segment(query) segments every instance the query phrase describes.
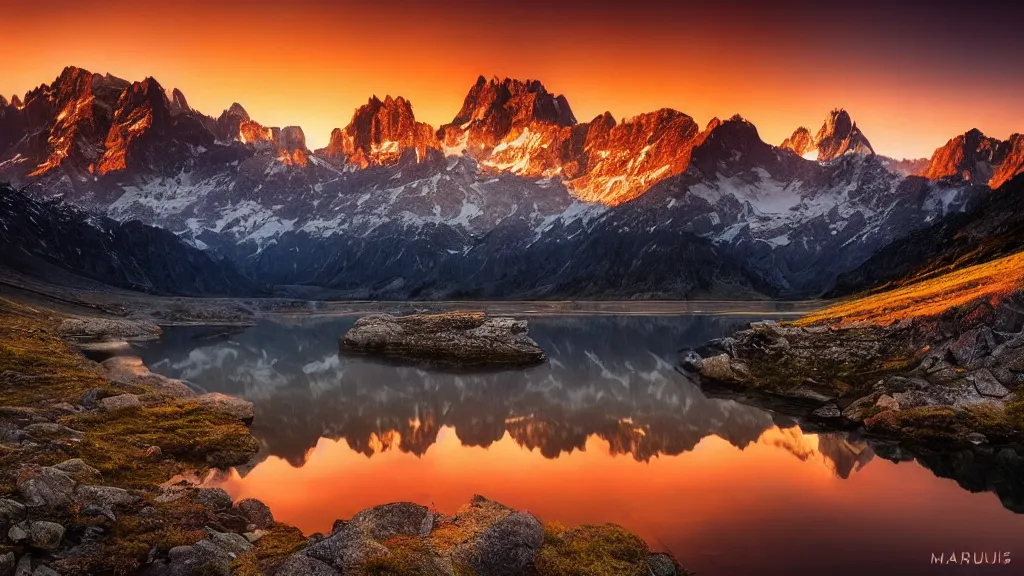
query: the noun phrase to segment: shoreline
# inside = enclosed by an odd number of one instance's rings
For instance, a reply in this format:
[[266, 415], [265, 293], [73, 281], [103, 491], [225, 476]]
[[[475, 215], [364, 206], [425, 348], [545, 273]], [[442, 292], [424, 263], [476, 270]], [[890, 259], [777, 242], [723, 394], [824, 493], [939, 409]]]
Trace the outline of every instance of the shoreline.
[[73, 317], [63, 312], [0, 298], [0, 371], [5, 385], [0, 391], [0, 421], [4, 433], [0, 449], [0, 520], [9, 537], [0, 539], [0, 567], [41, 576], [56, 574], [136, 574], [182, 576], [195, 573], [260, 575], [367, 573], [454, 576], [499, 574], [511, 567], [555, 576], [577, 574], [580, 569], [625, 574], [667, 576], [688, 574], [670, 555], [652, 552], [647, 543], [624, 529], [613, 525], [564, 527], [506, 507], [478, 495], [451, 517], [412, 503], [383, 504], [336, 522], [331, 534], [306, 537], [296, 528], [275, 522], [269, 508], [254, 498], [235, 502], [223, 489], [198, 487], [185, 479], [249, 462], [259, 449], [249, 431], [252, 404], [220, 395], [196, 396], [181, 383], [153, 374], [142, 363], [115, 356], [101, 365], [84, 357], [68, 339], [67, 322], [72, 322], [75, 338], [99, 343], [160, 334], [153, 323], [123, 318]]

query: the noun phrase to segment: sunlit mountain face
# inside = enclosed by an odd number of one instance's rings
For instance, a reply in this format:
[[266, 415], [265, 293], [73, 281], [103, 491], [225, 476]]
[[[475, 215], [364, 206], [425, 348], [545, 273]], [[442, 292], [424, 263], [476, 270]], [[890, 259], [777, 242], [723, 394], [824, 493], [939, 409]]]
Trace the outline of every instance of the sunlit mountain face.
[[[0, 81], [0, 120], [0, 177], [38, 200], [56, 200], [120, 222], [136, 221], [167, 230], [217, 263], [273, 292], [348, 299], [556, 298], [806, 298], [828, 293], [881, 249], [935, 223], [984, 204], [1024, 169], [1019, 100], [1023, 79], [1016, 30], [997, 31], [1017, 7], [993, 9], [1003, 16], [981, 26], [952, 10], [919, 10], [875, 1], [849, 8], [822, 3], [763, 7], [749, 3], [575, 2], [469, 6], [447, 1], [420, 6], [395, 3], [340, 7], [300, 0], [287, 6], [259, 1], [239, 10], [186, 0], [148, 19], [155, 37], [166, 31], [167, 42], [134, 42], [130, 51], [113, 42], [152, 8], [115, 4], [47, 10], [45, 1], [5, 20], [0, 30], [14, 43], [39, 26], [74, 48], [80, 62], [57, 61], [62, 51], [25, 51]], [[989, 38], [983, 63], [965, 57], [977, 48], [965, 38]], [[5, 251], [34, 252], [32, 244], [13, 242]], [[241, 31], [275, 29], [257, 42]]]
[[817, 296], [884, 246], [943, 217], [973, 208], [1023, 168], [1020, 137], [997, 140], [972, 131], [939, 149], [931, 160], [897, 160], [882, 156], [847, 110], [834, 109], [815, 133], [800, 127], [778, 147], [765, 142], [756, 126], [741, 115], [700, 125], [688, 114], [668, 107], [618, 120], [608, 112], [581, 122], [568, 97], [548, 90], [541, 81], [479, 77], [450, 121], [436, 127], [419, 120], [405, 96], [370, 97], [321, 149], [311, 149], [301, 126], [267, 127], [236, 102], [215, 117], [196, 110], [180, 89], [169, 91], [151, 76], [135, 83], [69, 66], [58, 78], [0, 106], [0, 176], [39, 199], [56, 199], [122, 222], [134, 220], [165, 229], [262, 286], [314, 286], [344, 298], [745, 298]]

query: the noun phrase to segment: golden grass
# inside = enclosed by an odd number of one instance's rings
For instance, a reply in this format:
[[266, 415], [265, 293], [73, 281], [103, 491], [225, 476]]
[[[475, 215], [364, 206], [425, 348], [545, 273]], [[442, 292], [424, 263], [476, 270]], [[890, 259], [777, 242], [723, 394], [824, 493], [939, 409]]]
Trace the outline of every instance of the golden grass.
[[982, 299], [988, 299], [994, 303], [1004, 296], [1024, 288], [1024, 251], [1013, 255], [877, 294], [844, 302], [807, 315], [797, 321], [796, 325], [808, 325], [824, 322], [839, 322], [843, 325], [864, 323], [887, 325], [910, 318], [937, 316], [952, 308]]

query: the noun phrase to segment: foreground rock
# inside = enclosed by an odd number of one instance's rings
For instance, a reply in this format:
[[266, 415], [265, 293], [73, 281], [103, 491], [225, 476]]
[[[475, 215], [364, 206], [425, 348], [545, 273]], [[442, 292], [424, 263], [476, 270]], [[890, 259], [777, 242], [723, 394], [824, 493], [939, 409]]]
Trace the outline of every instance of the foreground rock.
[[527, 334], [527, 322], [505, 317], [490, 317], [482, 313], [468, 312], [447, 313], [398, 317], [387, 315], [373, 315], [360, 318], [342, 340], [341, 349], [346, 352], [372, 355], [405, 362], [424, 363], [445, 367], [466, 368], [521, 367], [536, 365], [545, 362], [545, 353]]
[[682, 351], [679, 364], [686, 370], [699, 373], [708, 391], [725, 390], [756, 394], [784, 400], [778, 409], [834, 427], [862, 427], [874, 434], [923, 445], [1014, 444], [1024, 442], [1024, 293], [1008, 295], [994, 305], [986, 299], [951, 308], [935, 316], [909, 318], [889, 325], [862, 323], [850, 327], [840, 324], [782, 325], [771, 322], [756, 322], [731, 337], [715, 340], [702, 349]]
[[480, 576], [510, 576], [524, 574], [541, 574], [551, 576], [568, 576], [576, 574], [615, 574], [644, 576], [652, 573], [665, 576], [686, 574], [669, 555], [651, 553], [644, 541], [616, 526], [583, 526], [567, 529], [555, 525], [545, 526], [531, 514], [514, 510], [480, 496], [476, 496], [452, 516], [436, 513], [423, 506], [412, 503], [396, 503], [379, 506], [358, 513], [350, 520], [336, 522], [333, 532], [325, 537], [314, 537], [309, 547], [293, 555], [278, 566], [275, 576], [296, 576], [300, 574], [418, 574], [442, 576], [473, 574]]

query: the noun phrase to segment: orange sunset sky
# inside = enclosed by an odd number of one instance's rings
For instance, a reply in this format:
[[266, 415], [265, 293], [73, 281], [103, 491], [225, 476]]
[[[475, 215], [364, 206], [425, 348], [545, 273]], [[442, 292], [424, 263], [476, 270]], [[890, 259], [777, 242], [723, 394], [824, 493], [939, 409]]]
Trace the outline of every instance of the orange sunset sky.
[[403, 95], [412, 102], [417, 118], [437, 126], [452, 119], [477, 75], [541, 79], [550, 91], [566, 95], [579, 121], [586, 121], [608, 109], [617, 119], [666, 106], [682, 110], [703, 125], [713, 116], [726, 117], [738, 112], [756, 124], [764, 140], [777, 145], [800, 124], [816, 130], [831, 107], [846, 107], [879, 152], [896, 157], [925, 157], [951, 137], [974, 127], [1001, 139], [1024, 128], [1024, 42], [1015, 27], [1022, 9], [983, 1], [961, 5], [861, 1], [838, 7], [823, 3], [603, 1], [521, 2], [410, 1], [328, 2], [323, 0], [108, 2], [39, 0], [4, 7], [0, 30], [7, 51], [0, 68], [0, 92], [8, 97], [54, 79], [67, 64], [136, 81], [152, 75], [167, 89], [181, 88], [192, 107], [214, 116], [237, 100], [263, 125], [300, 125], [311, 148], [325, 145], [333, 128], [347, 125], [354, 109], [372, 95]]

